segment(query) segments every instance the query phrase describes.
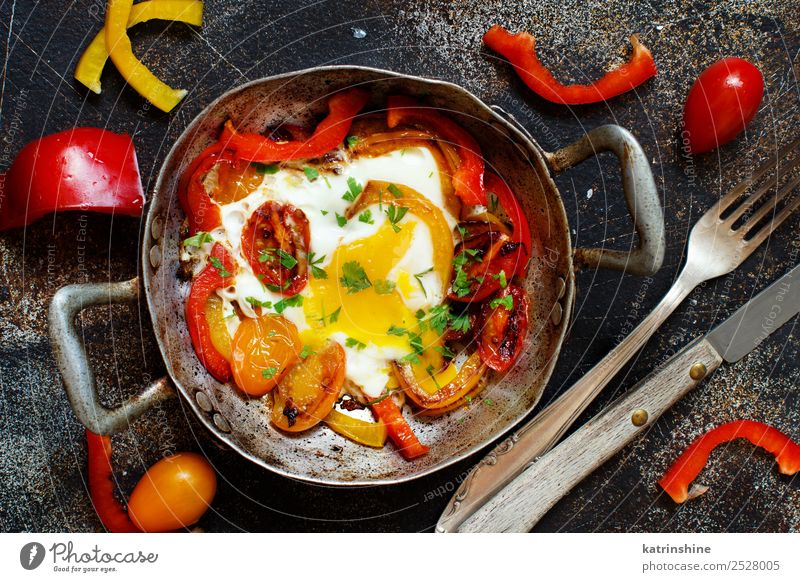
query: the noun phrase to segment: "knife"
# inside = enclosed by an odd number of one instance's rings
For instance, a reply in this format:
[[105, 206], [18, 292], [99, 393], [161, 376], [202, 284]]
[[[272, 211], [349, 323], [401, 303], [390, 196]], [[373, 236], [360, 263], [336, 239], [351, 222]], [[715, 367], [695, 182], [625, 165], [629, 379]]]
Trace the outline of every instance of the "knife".
[[528, 532], [550, 508], [576, 485], [644, 431], [664, 412], [696, 385], [713, 373], [723, 361], [736, 362], [752, 351], [768, 336], [800, 311], [800, 264], [740, 308], [729, 318], [705, 336], [695, 340], [598, 415], [549, 452], [534, 461], [495, 495], [455, 527], [447, 522], [448, 511], [440, 520], [436, 531], [483, 532]]

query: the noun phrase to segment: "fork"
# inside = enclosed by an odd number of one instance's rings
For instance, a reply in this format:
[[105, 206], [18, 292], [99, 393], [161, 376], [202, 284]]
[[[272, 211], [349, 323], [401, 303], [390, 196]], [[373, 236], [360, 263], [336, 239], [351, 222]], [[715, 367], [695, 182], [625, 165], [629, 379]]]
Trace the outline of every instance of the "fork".
[[[600, 392], [696, 287], [702, 283], [733, 271], [800, 206], [800, 196], [793, 197], [778, 210], [778, 205], [785, 201], [800, 182], [800, 176], [792, 177], [792, 172], [800, 163], [800, 138], [779, 151], [779, 152], [726, 194], [697, 221], [689, 236], [686, 263], [668, 292], [653, 310], [635, 329], [584, 376], [530, 421], [498, 445], [472, 469], [456, 491], [437, 524], [436, 532], [454, 532], [490, 498], [540, 456], [550, 450]], [[777, 191], [759, 207], [754, 208], [774, 186]], [[785, 167], [781, 167], [781, 161], [796, 155]]]

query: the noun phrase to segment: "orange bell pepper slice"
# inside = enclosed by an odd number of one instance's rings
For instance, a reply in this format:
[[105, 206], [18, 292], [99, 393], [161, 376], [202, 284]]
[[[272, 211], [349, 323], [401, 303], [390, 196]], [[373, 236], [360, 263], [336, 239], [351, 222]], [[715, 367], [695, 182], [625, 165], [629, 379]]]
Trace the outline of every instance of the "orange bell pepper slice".
[[106, 14], [105, 29], [105, 42], [110, 58], [120, 73], [126, 80], [138, 93], [164, 112], [170, 112], [183, 98], [188, 91], [174, 89], [162, 82], [142, 63], [134, 56], [130, 40], [127, 34], [127, 30], [133, 3], [133, 0], [109, 0]]

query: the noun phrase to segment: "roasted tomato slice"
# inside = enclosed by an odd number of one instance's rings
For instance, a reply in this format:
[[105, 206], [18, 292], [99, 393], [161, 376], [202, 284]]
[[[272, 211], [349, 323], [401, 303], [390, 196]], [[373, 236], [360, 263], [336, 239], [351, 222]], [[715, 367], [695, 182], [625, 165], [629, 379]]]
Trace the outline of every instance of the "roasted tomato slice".
[[271, 315], [264, 315], [258, 318], [245, 318], [240, 324], [232, 340], [232, 367], [235, 383], [246, 394], [257, 397], [264, 395], [275, 387], [299, 358], [301, 345], [296, 326], [281, 316]]
[[323, 349], [306, 357], [303, 361], [295, 366], [278, 386], [273, 395], [274, 400], [271, 418], [273, 423], [283, 431], [298, 432], [312, 427], [324, 419], [334, 407], [344, 380], [345, 372], [345, 353], [341, 345], [331, 342]]
[[510, 284], [492, 299], [484, 304], [481, 315], [481, 331], [478, 340], [479, 351], [481, 358], [486, 365], [495, 371], [503, 372], [509, 369], [519, 356], [528, 327], [528, 304], [525, 292], [520, 286]]
[[308, 266], [307, 259], [310, 235], [309, 224], [304, 212], [289, 204], [284, 204], [270, 200], [261, 205], [251, 216], [243, 231], [241, 242], [244, 254], [257, 277], [271, 290], [292, 296], [300, 292], [306, 284], [308, 276]]
[[454, 273], [449, 298], [456, 301], [467, 302], [481, 301], [507, 284], [514, 275], [522, 269], [528, 260], [528, 253], [524, 244], [515, 241], [498, 225], [491, 223], [474, 223], [465, 229], [465, 239], [456, 246], [453, 259]]

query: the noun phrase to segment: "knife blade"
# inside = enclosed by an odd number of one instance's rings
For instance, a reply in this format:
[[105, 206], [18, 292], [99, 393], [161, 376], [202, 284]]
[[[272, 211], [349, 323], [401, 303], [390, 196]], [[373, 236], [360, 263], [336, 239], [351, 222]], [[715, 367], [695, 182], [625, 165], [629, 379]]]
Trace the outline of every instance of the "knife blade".
[[695, 340], [598, 415], [553, 449], [533, 462], [461, 523], [455, 531], [514, 532], [529, 531], [548, 510], [577, 484], [645, 430], [665, 411], [695, 386], [710, 375], [723, 361], [734, 362], [748, 354], [773, 332], [800, 312], [800, 264], [740, 308], [730, 317], [705, 336]]

